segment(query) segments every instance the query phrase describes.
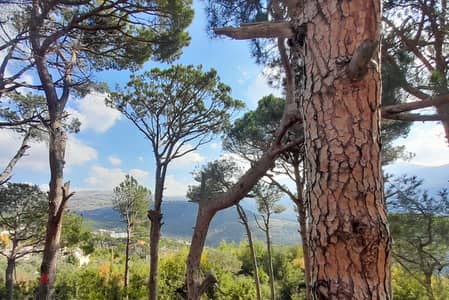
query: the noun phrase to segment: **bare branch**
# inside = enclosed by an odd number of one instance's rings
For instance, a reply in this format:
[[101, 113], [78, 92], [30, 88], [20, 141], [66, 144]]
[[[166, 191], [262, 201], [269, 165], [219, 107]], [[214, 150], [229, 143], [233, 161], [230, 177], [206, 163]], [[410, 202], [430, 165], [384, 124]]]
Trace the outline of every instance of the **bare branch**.
[[291, 27], [290, 22], [286, 21], [276, 21], [274, 22], [259, 22], [243, 24], [238, 28], [232, 27], [218, 28], [214, 29], [214, 33], [218, 35], [224, 35], [237, 40], [243, 40], [259, 38], [290, 38], [294, 37], [294, 32]]
[[439, 96], [431, 97], [425, 100], [408, 103], [397, 104], [395, 105], [386, 106], [382, 108], [382, 114], [394, 114], [411, 111], [413, 110], [425, 108], [433, 106], [437, 107], [438, 106], [446, 104], [449, 104], [449, 95], [441, 95], [443, 96]]
[[427, 115], [419, 114], [411, 114], [413, 113], [405, 114], [406, 113], [400, 114], [384, 114], [383, 112], [382, 116], [383, 118], [392, 120], [409, 121], [423, 121], [421, 122], [430, 121], [438, 121], [449, 120], [449, 114], [446, 115], [442, 114]]
[[31, 147], [27, 144], [31, 135], [31, 129], [28, 129], [23, 138], [21, 146], [14, 156], [10, 161], [6, 167], [0, 174], [0, 185], [2, 185], [8, 181], [10, 177], [10, 175], [14, 167], [21, 158], [25, 155], [26, 151]]

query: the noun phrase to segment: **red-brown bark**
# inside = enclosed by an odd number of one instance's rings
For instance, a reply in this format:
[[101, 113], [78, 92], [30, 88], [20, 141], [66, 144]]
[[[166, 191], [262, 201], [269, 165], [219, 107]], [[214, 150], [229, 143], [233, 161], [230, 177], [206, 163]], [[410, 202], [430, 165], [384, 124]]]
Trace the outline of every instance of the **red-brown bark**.
[[374, 56], [375, 63], [369, 62], [366, 72], [360, 72], [357, 77], [348, 73], [348, 60], [364, 42], [377, 43], [380, 37], [381, 0], [354, 0], [350, 1], [306, 1], [302, 10], [296, 15], [298, 24], [307, 24], [307, 33], [304, 46], [297, 45], [303, 57], [305, 73], [302, 104], [305, 138], [307, 195], [310, 202], [309, 235], [312, 299], [391, 299], [390, 286], [390, 252], [391, 242], [382, 190], [383, 186], [380, 165], [380, 145], [379, 141], [381, 85], [378, 66], [379, 58]]

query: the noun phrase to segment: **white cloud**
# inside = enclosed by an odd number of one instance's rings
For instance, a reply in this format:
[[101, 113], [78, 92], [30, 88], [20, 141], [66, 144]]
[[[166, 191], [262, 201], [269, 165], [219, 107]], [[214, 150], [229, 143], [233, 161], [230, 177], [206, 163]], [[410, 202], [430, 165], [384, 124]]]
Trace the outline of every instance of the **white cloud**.
[[181, 180], [170, 174], [166, 176], [164, 195], [169, 197], [180, 196], [184, 197], [187, 193], [188, 185], [190, 185], [194, 184], [193, 179], [189, 180]]
[[256, 107], [258, 102], [261, 98], [270, 94], [272, 94], [279, 97], [281, 96], [281, 92], [279, 89], [275, 89], [269, 86], [266, 78], [263, 74], [259, 74], [249, 86], [248, 85], [247, 93], [248, 105]]
[[442, 125], [437, 123], [426, 123], [422, 124], [414, 124], [409, 135], [406, 139], [399, 139], [394, 143], [399, 145], [402, 144], [406, 146], [406, 151], [412, 152], [416, 154], [414, 158], [409, 162], [415, 164], [429, 166], [437, 166], [449, 163], [449, 149]]
[[113, 165], [116, 166], [120, 165], [122, 162], [122, 160], [115, 156], [112, 155], [108, 157], [109, 162]]
[[[181, 157], [175, 159], [170, 163], [169, 168], [172, 169], [182, 169], [191, 168], [196, 164], [197, 164], [201, 163], [205, 161], [205, 159], [198, 151], [194, 150], [186, 154]], [[192, 149], [192, 146], [187, 144], [182, 147], [181, 148], [180, 152], [188, 151], [188, 150]]]
[[130, 169], [128, 173], [138, 180], [142, 185], [146, 185], [147, 182], [149, 177], [149, 173], [146, 171], [139, 169]]
[[81, 130], [91, 129], [96, 132], [101, 133], [105, 132], [109, 129], [119, 120], [121, 116], [120, 112], [116, 110], [105, 105], [104, 101], [107, 95], [103, 93], [93, 92], [78, 100], [72, 101], [76, 103], [76, 109], [68, 108], [67, 110], [71, 116], [78, 118], [81, 122]]
[[107, 168], [97, 165], [90, 168], [89, 175], [85, 181], [89, 186], [91, 188], [97, 190], [111, 190], [122, 182], [127, 174], [131, 174], [139, 183], [143, 185], [148, 186], [149, 173], [143, 170], [137, 169], [132, 169], [127, 172], [124, 171], [120, 168]]
[[98, 156], [97, 150], [85, 144], [81, 141], [77, 139], [73, 136], [69, 136], [68, 144], [67, 145], [66, 158], [67, 166], [82, 165], [89, 161], [96, 160]]
[[[48, 143], [44, 141], [41, 142], [33, 141], [29, 143], [31, 148], [27, 151], [27, 155], [22, 158], [17, 164], [17, 168], [25, 169], [38, 172], [44, 172], [49, 170], [48, 155]], [[66, 149], [66, 167], [78, 165], [82, 165], [89, 161], [97, 159], [97, 151], [93, 148], [84, 144], [79, 140], [70, 135], [69, 137]], [[5, 166], [14, 155], [19, 148], [22, 141], [21, 135], [15, 132], [6, 130], [0, 130], [0, 145], [7, 145], [7, 147], [0, 147], [0, 166]]]

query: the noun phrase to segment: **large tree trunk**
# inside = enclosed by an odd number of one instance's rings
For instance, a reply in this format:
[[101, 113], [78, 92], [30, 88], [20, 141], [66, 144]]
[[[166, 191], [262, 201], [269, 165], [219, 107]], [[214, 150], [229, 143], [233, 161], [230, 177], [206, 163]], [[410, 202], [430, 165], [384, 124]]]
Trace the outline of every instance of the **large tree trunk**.
[[382, 190], [383, 186], [380, 168], [380, 145], [379, 138], [381, 86], [378, 67], [379, 57], [375, 57], [375, 63], [369, 62], [373, 52], [378, 53], [373, 47], [380, 38], [381, 0], [314, 1], [308, 0], [296, 15], [299, 24], [307, 24], [305, 42], [298, 40], [296, 45], [304, 59], [304, 91], [302, 103], [305, 138], [307, 195], [310, 202], [309, 241], [311, 261], [312, 299], [391, 299], [390, 276], [390, 254], [391, 242]]
[[246, 214], [244, 210], [240, 205], [241, 204], [237, 204], [236, 207], [238, 213], [241, 220], [241, 223], [244, 225], [248, 240], [249, 247], [254, 269], [254, 277], [256, 289], [256, 292], [257, 300], [261, 300], [262, 299], [261, 295], [260, 280], [259, 276], [257, 260], [255, 252], [254, 245], [251, 232]]
[[60, 247], [60, 239], [62, 227], [62, 218], [66, 203], [69, 197], [69, 183], [63, 184], [63, 171], [65, 162], [64, 160], [67, 137], [59, 120], [51, 123], [49, 150], [49, 157], [51, 176], [49, 187], [49, 214], [47, 223], [45, 243], [42, 262], [40, 272], [40, 279], [37, 299], [42, 300], [51, 299], [52, 295], [56, 272], [57, 255]]

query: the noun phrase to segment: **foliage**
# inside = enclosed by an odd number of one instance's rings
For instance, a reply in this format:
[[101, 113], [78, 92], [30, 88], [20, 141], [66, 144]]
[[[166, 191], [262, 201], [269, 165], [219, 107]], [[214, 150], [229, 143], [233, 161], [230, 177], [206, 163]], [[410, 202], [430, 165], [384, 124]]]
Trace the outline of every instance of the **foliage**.
[[449, 251], [449, 238], [447, 234], [449, 230], [449, 203], [448, 194], [446, 190], [441, 191], [436, 197], [430, 197], [427, 192], [420, 189], [422, 182], [415, 177], [401, 177], [391, 181], [387, 194], [390, 197], [389, 204], [391, 212], [390, 217], [390, 227], [394, 240], [393, 255], [398, 264], [426, 289], [428, 297], [432, 297], [435, 291], [433, 289], [434, 283], [432, 282], [434, 275], [447, 274], [449, 265], [448, 253]]
[[[58, 277], [56, 283], [56, 299], [93, 300], [121, 299], [123, 291], [123, 282], [121, 278], [123, 268], [121, 263], [124, 259], [122, 251], [115, 248], [97, 248], [91, 255], [91, 263], [87, 266], [80, 267], [67, 263], [62, 263], [58, 269]], [[245, 271], [245, 264], [251, 264], [250, 254], [246, 242], [238, 245], [231, 243], [222, 243], [216, 248], [207, 248], [202, 258], [202, 272], [206, 273], [211, 271], [217, 275], [218, 286], [211, 289], [208, 295], [210, 299], [255, 299], [255, 290], [253, 278]], [[303, 267], [301, 247], [276, 246], [273, 258], [278, 299], [291, 299], [295, 300], [304, 299], [304, 278], [301, 270]], [[183, 286], [185, 278], [185, 262], [188, 249], [172, 240], [167, 246], [160, 259], [160, 298], [165, 300], [182, 299], [179, 293]], [[425, 291], [416, 279], [396, 264], [393, 269], [393, 286], [395, 299], [403, 300], [428, 299]], [[134, 300], [147, 298], [147, 290], [146, 286], [148, 267], [144, 259], [135, 258], [131, 262], [130, 268], [129, 299]], [[263, 299], [269, 298], [268, 276], [262, 268], [267, 266], [264, 262], [268, 259], [267, 252], [262, 243], [256, 243], [256, 253], [261, 264], [261, 276]], [[435, 299], [446, 299], [449, 294], [449, 278], [446, 273], [433, 276]], [[20, 280], [16, 290], [17, 299], [31, 299], [33, 290], [37, 284], [31, 276], [27, 281]], [[32, 269], [37, 269], [38, 263], [32, 262], [30, 270], [27, 264], [19, 265], [17, 269], [18, 278], [22, 278], [24, 272], [33, 273]], [[4, 267], [2, 260], [0, 260], [0, 268]], [[0, 288], [0, 296], [4, 290]]]
[[121, 182], [118, 186], [114, 188], [114, 194], [112, 202], [114, 210], [118, 211], [123, 222], [130, 228], [142, 223], [146, 220], [146, 213], [151, 201], [151, 193], [148, 189], [141, 185], [139, 185], [136, 179], [130, 175], [126, 175], [125, 180]]
[[229, 122], [230, 114], [233, 110], [243, 107], [243, 102], [230, 98], [230, 88], [221, 82], [215, 70], [203, 72], [201, 67], [175, 65], [165, 70], [156, 68], [141, 75], [132, 75], [124, 90], [119, 89], [117, 93], [112, 93], [108, 102], [123, 113], [151, 142], [157, 159], [163, 161], [166, 165], [170, 161], [194, 150], [199, 146], [210, 141], [211, 135], [222, 131]]
[[272, 95], [268, 95], [259, 100], [257, 108], [253, 111], [245, 113], [243, 117], [235, 120], [231, 128], [227, 130], [226, 135], [223, 140], [223, 145], [224, 149], [238, 154], [250, 160], [254, 160], [262, 154], [269, 146], [274, 138], [274, 134], [279, 125], [283, 113], [285, 101], [283, 98], [276, 97]]
[[[34, 51], [50, 54], [47, 58], [47, 67], [54, 70], [55, 81], [58, 87], [67, 84], [66, 80], [67, 71], [71, 72], [70, 85], [80, 91], [85, 87], [92, 70], [135, 68], [141, 65], [151, 57], [157, 60], [171, 60], [179, 56], [181, 48], [189, 43], [190, 39], [185, 30], [193, 18], [193, 13], [190, 1], [174, 0], [176, 1], [129, 1], [125, 3], [118, 1], [55, 1], [51, 3], [47, 3], [40, 1], [33, 7], [31, 1], [23, 1], [15, 3], [15, 9], [4, 15], [2, 21], [8, 20], [8, 25], [1, 23], [2, 29], [11, 34], [3, 38], [2, 46], [14, 53], [3, 62], [15, 66], [22, 62], [30, 62], [29, 68], [33, 67], [34, 57], [29, 57], [30, 53], [22, 50], [32, 46]], [[32, 40], [31, 45], [27, 44], [27, 40]], [[16, 79], [14, 83], [19, 84]]]
[[193, 178], [199, 185], [191, 185], [188, 187], [187, 198], [193, 202], [199, 202], [204, 200], [213, 199], [218, 195], [227, 191], [232, 185], [235, 178], [242, 172], [235, 161], [224, 159], [216, 160], [208, 163], [200, 169], [195, 170], [193, 173]]
[[286, 208], [279, 204], [283, 193], [277, 186], [270, 184], [260, 183], [253, 188], [258, 207], [258, 211], [264, 216], [268, 218], [273, 214], [277, 214], [282, 213]]
[[75, 213], [68, 211], [65, 214], [63, 221], [63, 229], [61, 235], [61, 247], [78, 247], [82, 249], [85, 254], [91, 254], [94, 250], [94, 243], [91, 229], [86, 223], [85, 219], [81, 216], [79, 216]]
[[[35, 247], [40, 246], [43, 241], [44, 237], [47, 207], [47, 195], [37, 187], [39, 186], [19, 183], [12, 183], [4, 187], [0, 188], [0, 207], [3, 207], [0, 211], [0, 227], [8, 232], [10, 240], [12, 244], [17, 243], [16, 247], [19, 247], [15, 256], [18, 258], [22, 257], [28, 253], [36, 250]], [[27, 246], [31, 246], [27, 251]]]

